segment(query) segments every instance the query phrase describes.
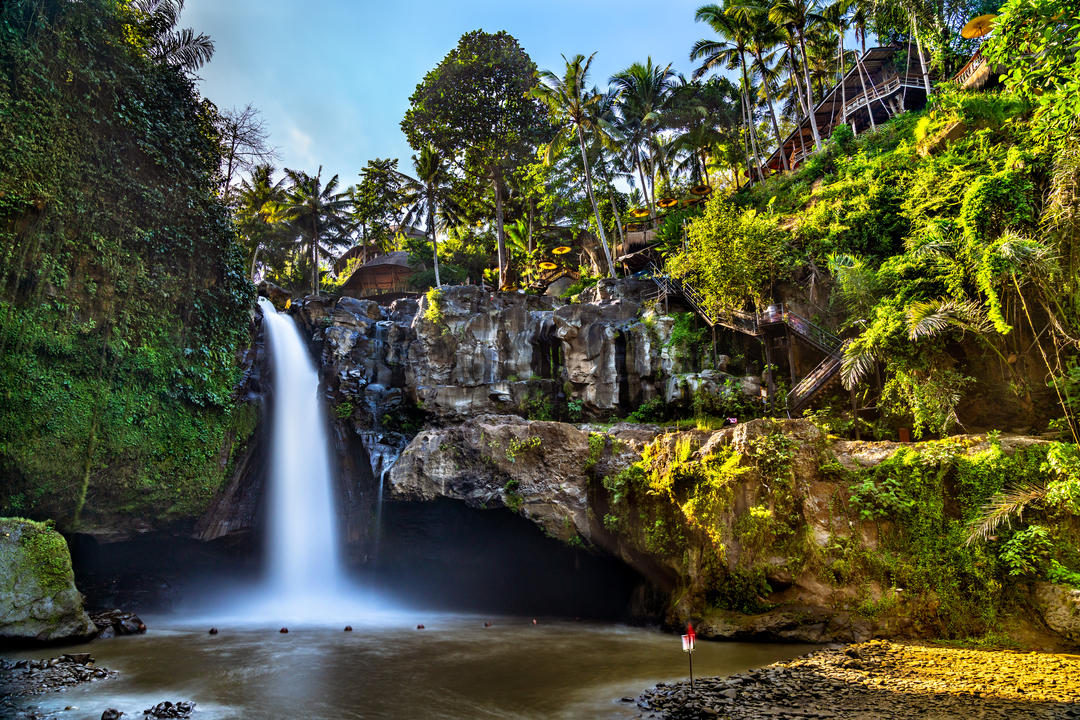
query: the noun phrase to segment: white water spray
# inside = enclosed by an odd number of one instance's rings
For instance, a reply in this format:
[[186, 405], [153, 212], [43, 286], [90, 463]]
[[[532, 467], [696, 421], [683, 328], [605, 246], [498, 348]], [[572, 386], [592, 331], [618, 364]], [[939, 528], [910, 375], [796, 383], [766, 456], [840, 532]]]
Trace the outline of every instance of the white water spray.
[[318, 372], [293, 318], [279, 313], [266, 298], [259, 299], [271, 354], [273, 385], [273, 416], [269, 419], [272, 431], [269, 464], [267, 519], [267, 570], [265, 579], [255, 586], [223, 587], [215, 596], [193, 602], [186, 623], [229, 623], [237, 625], [294, 624], [305, 625], [368, 624], [381, 625], [399, 620], [407, 609], [369, 588], [361, 588], [349, 578], [342, 563], [338, 524], [335, 510], [327, 423], [319, 391]]
[[341, 573], [337, 526], [333, 500], [326, 422], [318, 393], [318, 373], [293, 319], [277, 313], [272, 304], [263, 297], [261, 304], [272, 356], [274, 387], [269, 489], [270, 501], [268, 520], [268, 578], [271, 589], [278, 597], [291, 603], [306, 598], [323, 598], [335, 596], [341, 585]]

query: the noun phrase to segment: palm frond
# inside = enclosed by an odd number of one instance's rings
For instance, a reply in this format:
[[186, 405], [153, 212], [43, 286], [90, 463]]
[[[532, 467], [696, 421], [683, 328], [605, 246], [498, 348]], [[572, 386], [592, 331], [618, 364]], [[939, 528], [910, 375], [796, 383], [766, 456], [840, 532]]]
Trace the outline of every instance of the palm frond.
[[972, 521], [965, 544], [969, 546], [978, 541], [987, 541], [1002, 525], [1011, 525], [1013, 517], [1022, 518], [1023, 512], [1032, 504], [1046, 498], [1047, 486], [1034, 483], [1016, 486], [996, 495], [982, 507], [979, 517]]

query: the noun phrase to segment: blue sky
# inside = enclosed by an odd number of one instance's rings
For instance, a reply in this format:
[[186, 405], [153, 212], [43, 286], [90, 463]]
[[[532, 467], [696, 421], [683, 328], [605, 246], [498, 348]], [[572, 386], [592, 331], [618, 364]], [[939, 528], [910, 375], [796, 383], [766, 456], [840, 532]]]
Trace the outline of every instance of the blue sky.
[[505, 30], [515, 36], [541, 69], [559, 70], [563, 64], [560, 55], [597, 52], [591, 81], [604, 86], [612, 73], [648, 56], [690, 75], [689, 47], [699, 38], [712, 36], [710, 28], [693, 20], [698, 1], [652, 2], [597, 0], [549, 0], [542, 2], [472, 0], [452, 1], [389, 0], [384, 2], [330, 0], [187, 0], [181, 24], [211, 35], [217, 48], [213, 61], [199, 71], [203, 94], [224, 109], [251, 103], [261, 110], [280, 158], [276, 166], [314, 171], [321, 163], [325, 176], [339, 172], [343, 185], [354, 183], [362, 166], [373, 157], [398, 157], [404, 171], [411, 171], [411, 153], [399, 126], [415, 86], [452, 48], [463, 33], [480, 28], [489, 32]]

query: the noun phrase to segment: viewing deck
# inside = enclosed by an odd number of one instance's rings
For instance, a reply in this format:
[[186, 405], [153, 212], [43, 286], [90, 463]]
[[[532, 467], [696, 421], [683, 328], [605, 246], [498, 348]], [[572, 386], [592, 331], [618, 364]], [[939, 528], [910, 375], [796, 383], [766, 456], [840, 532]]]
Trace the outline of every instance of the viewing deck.
[[[907, 67], [897, 68], [896, 63], [901, 47], [879, 47], [867, 50], [858, 61], [848, 69], [841, 81], [835, 85], [815, 107], [813, 113], [821, 139], [827, 140], [835, 127], [841, 124], [849, 124], [857, 135], [903, 111], [922, 108], [926, 102], [926, 86], [917, 54], [908, 55]], [[795, 169], [816, 151], [810, 117], [804, 117], [784, 141], [783, 145], [771, 154], [761, 168], [764, 175], [784, 170], [781, 154], [787, 158], [789, 169]]]

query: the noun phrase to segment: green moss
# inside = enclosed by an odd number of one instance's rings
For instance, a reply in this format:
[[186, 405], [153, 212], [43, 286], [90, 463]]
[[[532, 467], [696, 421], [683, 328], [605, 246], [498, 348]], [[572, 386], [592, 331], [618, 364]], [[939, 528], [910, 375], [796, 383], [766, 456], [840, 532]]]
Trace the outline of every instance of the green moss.
[[47, 596], [52, 596], [69, 588], [73, 582], [70, 554], [67, 544], [62, 535], [53, 529], [52, 524], [19, 518], [2, 518], [0, 522], [0, 533], [6, 534], [20, 533], [20, 546], [24, 559], [24, 564], [15, 572], [22, 573], [35, 577]]

